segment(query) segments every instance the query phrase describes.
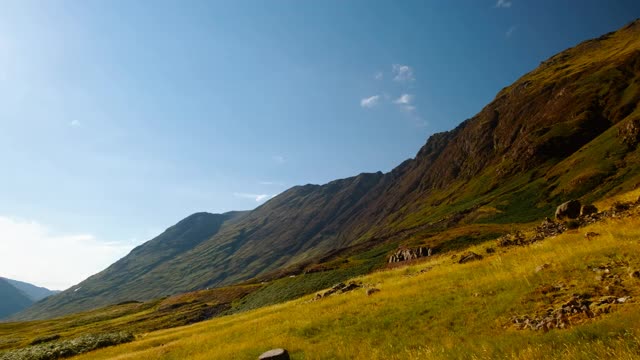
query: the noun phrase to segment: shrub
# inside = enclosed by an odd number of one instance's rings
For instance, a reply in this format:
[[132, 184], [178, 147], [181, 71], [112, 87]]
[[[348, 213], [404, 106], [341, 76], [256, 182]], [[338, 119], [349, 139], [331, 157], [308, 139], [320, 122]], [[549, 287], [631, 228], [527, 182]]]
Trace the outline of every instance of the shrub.
[[118, 332], [116, 333], [88, 334], [72, 339], [43, 343], [23, 348], [0, 353], [0, 360], [51, 360], [70, 357], [97, 349], [119, 344], [130, 342], [135, 339], [131, 333], [125, 332]]
[[54, 334], [52, 335], [48, 335], [40, 336], [35, 338], [31, 341], [30, 345], [35, 345], [49, 342], [57, 340], [61, 338], [62, 337], [58, 334]]

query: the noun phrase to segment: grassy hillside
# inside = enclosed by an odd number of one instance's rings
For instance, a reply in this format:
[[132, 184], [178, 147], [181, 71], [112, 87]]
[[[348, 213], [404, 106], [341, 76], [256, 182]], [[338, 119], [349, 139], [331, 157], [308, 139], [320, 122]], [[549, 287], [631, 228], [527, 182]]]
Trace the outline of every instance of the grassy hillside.
[[[275, 347], [284, 347], [290, 350], [293, 359], [367, 359], [494, 358], [549, 359], [640, 358], [640, 206], [637, 202], [632, 216], [612, 218], [525, 246], [501, 247], [494, 241], [469, 249], [483, 255], [483, 259], [463, 264], [457, 263], [464, 252], [433, 257], [425, 261], [356, 278], [364, 288], [315, 300], [315, 296], [306, 296], [294, 301], [215, 319], [194, 325], [144, 334], [135, 342], [86, 354], [77, 359], [255, 359], [262, 352]], [[561, 314], [562, 328], [536, 331], [522, 326], [525, 319], [543, 318], [550, 314]], [[381, 291], [368, 295], [365, 290], [375, 287]], [[636, 200], [640, 191], [625, 196]], [[585, 233], [599, 233], [586, 238]], [[602, 208], [614, 201], [599, 204]], [[487, 253], [489, 246], [497, 251]]]
[[[353, 266], [274, 280], [270, 282], [187, 293], [144, 303], [128, 302], [53, 320], [0, 324], [0, 359], [30, 358], [51, 348], [61, 348], [97, 338], [114, 338], [113, 344], [131, 341], [130, 333], [136, 334], [136, 342], [88, 354], [87, 359], [113, 358], [217, 358], [250, 359], [268, 348], [283, 346], [291, 350], [295, 359], [358, 358], [544, 358], [590, 358], [594, 356], [624, 358], [640, 357], [640, 308], [637, 303], [640, 293], [640, 189], [596, 203], [600, 209], [618, 209], [600, 212], [602, 219], [595, 223], [583, 219], [585, 226], [523, 246], [509, 246], [493, 235], [494, 227], [470, 227], [459, 233], [441, 233], [442, 239], [477, 232], [493, 239], [470, 247], [407, 263], [389, 264], [385, 270], [354, 278]], [[306, 294], [318, 288], [328, 288], [339, 282], [361, 284], [354, 291], [321, 297]], [[512, 226], [511, 231], [529, 237], [540, 231], [536, 226]], [[350, 261], [386, 254], [388, 249], [373, 249], [352, 257]], [[483, 259], [459, 264], [470, 250], [481, 255]], [[88, 351], [94, 347], [88, 346], [74, 352]], [[380, 291], [367, 295], [374, 288]]]

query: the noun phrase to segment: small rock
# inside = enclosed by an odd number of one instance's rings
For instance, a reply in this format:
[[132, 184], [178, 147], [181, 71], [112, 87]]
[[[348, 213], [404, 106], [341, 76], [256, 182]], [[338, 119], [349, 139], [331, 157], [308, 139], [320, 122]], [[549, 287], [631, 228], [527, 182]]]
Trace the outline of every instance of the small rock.
[[266, 352], [259, 356], [258, 360], [290, 360], [290, 357], [288, 351], [280, 348], [281, 349], [276, 349], [270, 350]]
[[466, 263], [471, 261], [480, 260], [484, 258], [480, 255], [470, 251], [462, 255], [459, 261], [457, 262], [460, 264]]
[[366, 294], [369, 296], [375, 293], [376, 293], [381, 291], [377, 288], [371, 288], [366, 290]]
[[590, 240], [596, 237], [600, 236], [600, 234], [596, 232], [588, 232], [585, 234], [585, 238], [588, 240]]
[[540, 265], [536, 267], [535, 272], [537, 273], [546, 269], [550, 267], [551, 265], [547, 263]]
[[629, 297], [627, 296], [619, 298], [616, 301], [619, 303], [624, 303], [629, 300]]
[[633, 271], [629, 272], [629, 276], [632, 278], [640, 278], [640, 271], [638, 270]]

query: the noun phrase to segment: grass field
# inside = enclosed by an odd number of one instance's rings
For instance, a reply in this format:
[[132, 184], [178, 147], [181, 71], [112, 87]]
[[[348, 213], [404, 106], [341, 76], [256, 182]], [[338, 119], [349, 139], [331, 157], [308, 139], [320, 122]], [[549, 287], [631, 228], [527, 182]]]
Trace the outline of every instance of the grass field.
[[[362, 289], [313, 301], [313, 296], [306, 296], [293, 301], [214, 319], [193, 325], [141, 334], [134, 342], [81, 355], [77, 359], [256, 359], [260, 353], [275, 347], [286, 347], [295, 359], [418, 359], [441, 358], [592, 359], [597, 358], [634, 359], [640, 356], [640, 278], [629, 275], [640, 269], [640, 216], [611, 219], [524, 247], [501, 248], [490, 242], [470, 248], [485, 257], [481, 260], [459, 265], [451, 254], [430, 258], [425, 262], [378, 272], [353, 279], [365, 285]], [[570, 314], [568, 328], [546, 331], [518, 330], [512, 320], [514, 316], [534, 316], [544, 314], [549, 308], [558, 309], [575, 296], [595, 302], [605, 297], [624, 298], [625, 302], [609, 305], [610, 312], [589, 317], [583, 314]], [[365, 289], [377, 287], [381, 291], [368, 296]], [[585, 236], [586, 231], [601, 234], [588, 240]], [[491, 246], [497, 250], [489, 255], [485, 249]], [[636, 193], [625, 195], [629, 199], [638, 197]]]

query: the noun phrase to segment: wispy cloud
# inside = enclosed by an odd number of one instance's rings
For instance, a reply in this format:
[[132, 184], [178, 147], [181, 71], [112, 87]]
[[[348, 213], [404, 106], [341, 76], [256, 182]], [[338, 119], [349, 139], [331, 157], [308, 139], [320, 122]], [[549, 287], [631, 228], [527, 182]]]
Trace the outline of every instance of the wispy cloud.
[[381, 80], [385, 77], [384, 76], [383, 72], [379, 71], [374, 74], [374, 79], [377, 80]]
[[395, 104], [402, 104], [407, 105], [411, 103], [413, 99], [413, 95], [405, 93], [395, 100], [394, 101]]
[[516, 26], [512, 26], [505, 32], [505, 36], [508, 38], [510, 38], [516, 30], [517, 28]]
[[240, 198], [250, 199], [254, 200], [259, 203], [269, 199], [275, 196], [276, 195], [262, 194], [242, 193], [234, 193], [233, 195]]
[[93, 234], [56, 234], [48, 227], [35, 221], [19, 219], [4, 216], [0, 216], [0, 237], [2, 241], [2, 250], [0, 254], [0, 275], [53, 289], [65, 289], [102, 270], [118, 259], [127, 254], [133, 247], [133, 243], [107, 242], [98, 240]]
[[73, 127], [79, 127], [81, 124], [79, 120], [71, 120], [73, 121], [69, 122], [69, 125]]
[[375, 95], [370, 97], [361, 99], [360, 103], [361, 107], [366, 108], [371, 108], [375, 106], [379, 103], [380, 97], [379, 95]]
[[497, 0], [496, 4], [495, 5], [496, 8], [510, 8], [512, 5], [512, 1], [510, 0]]
[[408, 82], [416, 80], [413, 73], [413, 69], [407, 65], [397, 64], [393, 64], [392, 67], [393, 80], [399, 82]]
[[274, 155], [273, 157], [272, 155], [272, 160], [277, 163], [280, 164], [282, 164], [286, 162], [286, 158], [282, 155]]
[[393, 103], [399, 106], [402, 111], [409, 113], [414, 113], [416, 110], [416, 108], [412, 103], [414, 99], [414, 96], [410, 94], [405, 93], [400, 96], [400, 97], [393, 101]]

